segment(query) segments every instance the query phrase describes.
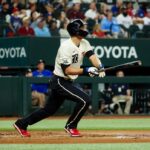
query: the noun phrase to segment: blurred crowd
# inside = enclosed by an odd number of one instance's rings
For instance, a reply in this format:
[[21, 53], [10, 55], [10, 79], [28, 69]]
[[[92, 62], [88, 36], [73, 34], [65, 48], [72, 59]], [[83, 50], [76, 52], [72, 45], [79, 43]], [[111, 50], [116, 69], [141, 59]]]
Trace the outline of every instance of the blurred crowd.
[[[112, 5], [109, 5], [106, 3], [95, 2], [94, 0], [27, 0], [29, 1], [21, 0], [13, 0], [9, 1], [5, 0], [0, 0], [0, 37], [28, 36], [47, 37], [70, 37], [66, 29], [68, 22], [74, 19], [78, 18], [82, 19], [87, 23], [87, 27], [86, 27], [89, 32], [89, 37], [96, 38], [126, 38], [130, 37], [135, 38], [135, 34], [133, 32], [133, 28], [135, 31], [135, 25], [138, 31], [143, 32], [144, 26], [150, 26], [150, 8], [148, 3], [138, 3], [138, 1], [133, 3], [131, 2], [123, 2], [123, 0], [116, 0], [116, 3]], [[150, 30], [149, 33], [150, 36]]]

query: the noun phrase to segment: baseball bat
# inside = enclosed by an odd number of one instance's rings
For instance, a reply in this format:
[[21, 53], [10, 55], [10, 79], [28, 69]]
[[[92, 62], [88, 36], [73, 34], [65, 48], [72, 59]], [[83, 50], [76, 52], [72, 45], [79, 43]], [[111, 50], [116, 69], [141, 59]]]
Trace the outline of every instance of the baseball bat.
[[113, 70], [118, 69], [123, 69], [133, 67], [141, 66], [142, 65], [142, 61], [140, 60], [136, 60], [138, 61], [133, 61], [126, 63], [121, 64], [113, 66], [100, 70], [98, 71], [100, 72]]

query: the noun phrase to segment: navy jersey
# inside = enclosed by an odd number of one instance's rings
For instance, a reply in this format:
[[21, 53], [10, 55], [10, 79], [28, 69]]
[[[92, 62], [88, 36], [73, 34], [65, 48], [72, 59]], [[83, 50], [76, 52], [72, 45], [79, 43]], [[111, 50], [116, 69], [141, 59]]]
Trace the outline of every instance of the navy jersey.
[[116, 83], [114, 84], [113, 84], [109, 87], [111, 88], [114, 95], [127, 95], [127, 90], [129, 89], [129, 85], [128, 84]]
[[[48, 84], [32, 84], [32, 90], [42, 93], [47, 93], [48, 91]], [[52, 72], [48, 70], [44, 70], [41, 72], [40, 73], [37, 69], [36, 71], [32, 72], [33, 77], [48, 77], [52, 76]]]

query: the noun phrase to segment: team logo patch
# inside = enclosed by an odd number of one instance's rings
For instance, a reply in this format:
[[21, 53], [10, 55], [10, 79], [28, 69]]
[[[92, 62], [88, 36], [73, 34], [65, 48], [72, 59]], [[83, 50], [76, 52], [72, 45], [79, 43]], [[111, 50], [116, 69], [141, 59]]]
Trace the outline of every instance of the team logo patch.
[[67, 59], [65, 59], [67, 58], [63, 59], [63, 64], [68, 65], [69, 63]]

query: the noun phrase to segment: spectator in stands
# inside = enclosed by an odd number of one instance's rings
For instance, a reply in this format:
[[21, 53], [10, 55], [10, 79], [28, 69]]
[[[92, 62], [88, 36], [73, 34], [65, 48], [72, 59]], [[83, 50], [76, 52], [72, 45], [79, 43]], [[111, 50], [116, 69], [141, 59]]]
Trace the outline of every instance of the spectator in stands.
[[6, 15], [10, 15], [11, 13], [9, 5], [9, 3], [5, 2], [3, 3], [2, 4], [2, 10], [0, 12], [0, 20], [5, 20], [6, 19]]
[[25, 77], [32, 77], [32, 70], [29, 68], [28, 68], [25, 73]]
[[127, 8], [125, 5], [121, 10], [122, 11], [121, 14], [118, 15], [116, 19], [117, 19], [117, 21], [121, 28], [122, 34], [123, 32], [123, 37], [127, 37], [126, 38], [128, 37], [128, 32], [129, 28], [133, 23], [131, 16], [128, 15]]
[[12, 2], [10, 6], [11, 8], [12, 13], [13, 11], [13, 10], [17, 8], [20, 12], [21, 9], [24, 9], [26, 7], [23, 5], [24, 4], [19, 1], [21, 0], [12, 0]]
[[[114, 96], [113, 95], [112, 101], [117, 104], [118, 104], [119, 108], [118, 109], [118, 114], [123, 114], [123, 112], [121, 108], [120, 102], [126, 102], [124, 113], [126, 114], [130, 114], [131, 104], [132, 106], [133, 97], [131, 95], [131, 90], [129, 89], [129, 85], [125, 83], [115, 83], [117, 84], [113, 84], [111, 85], [109, 90], [112, 91]], [[118, 71], [116, 74], [116, 76], [120, 78], [120, 77], [123, 78], [124, 76], [124, 72], [122, 71]]]
[[106, 16], [108, 12], [109, 8], [107, 4], [105, 3], [101, 3], [100, 8], [100, 14], [104, 15], [103, 16], [103, 19], [105, 15]]
[[143, 22], [144, 14], [142, 13], [138, 13], [131, 19], [133, 20], [133, 24], [137, 25], [141, 31], [143, 28], [144, 20]]
[[46, 24], [46, 22], [44, 18], [39, 18], [37, 21], [37, 27], [34, 28], [35, 36], [40, 37], [51, 37], [51, 34], [49, 29]]
[[30, 26], [34, 29], [36, 26], [37, 28], [37, 21], [41, 16], [41, 14], [36, 11], [34, 12], [32, 12], [31, 15], [31, 25]]
[[32, 13], [37, 11], [37, 5], [36, 1], [33, 0], [33, 1], [30, 0], [29, 3], [29, 7], [26, 11], [27, 16], [30, 17], [31, 17], [31, 15]]
[[51, 4], [49, 0], [44, 1], [46, 0], [42, 1], [40, 1], [42, 2], [38, 1], [38, 10], [41, 14], [46, 15], [47, 12], [46, 7], [48, 5], [52, 5], [53, 1], [51, 1]]
[[49, 30], [51, 31], [51, 35], [55, 37], [59, 37], [60, 36], [59, 31], [59, 29], [57, 27], [57, 22], [54, 18], [49, 26]]
[[129, 16], [133, 17], [134, 15], [133, 5], [132, 2], [128, 2], [127, 5], [127, 12]]
[[95, 0], [82, 0], [83, 3], [88, 3], [89, 4], [93, 2]]
[[58, 19], [61, 13], [61, 12], [65, 10], [66, 4], [67, 1], [63, 0], [56, 0], [53, 2], [53, 6], [54, 12], [53, 14], [54, 18]]
[[67, 14], [67, 18], [71, 20], [74, 19], [78, 19], [76, 18], [80, 19], [84, 19], [85, 17], [83, 13], [81, 12], [80, 7], [81, 4], [79, 3], [74, 3], [72, 7], [66, 12]]
[[90, 33], [92, 33], [94, 25], [97, 23], [98, 23], [100, 16], [100, 15], [97, 10], [96, 4], [97, 3], [93, 2], [89, 5], [89, 9], [85, 12], [85, 15], [87, 23], [87, 28]]
[[147, 13], [145, 17], [143, 18], [144, 24], [145, 25], [150, 25], [150, 9], [147, 9]]
[[18, 30], [22, 25], [22, 21], [20, 17], [19, 16], [20, 12], [18, 8], [17, 7], [13, 9], [13, 12], [10, 19], [11, 29], [13, 30], [14, 34], [15, 36]]
[[134, 17], [133, 18], [134, 25], [135, 23], [139, 28], [141, 31], [143, 29], [144, 23], [144, 17], [146, 16], [147, 12], [146, 6], [145, 3], [142, 3], [142, 5], [140, 5]]
[[46, 23], [50, 29], [52, 23], [54, 19], [52, 15], [53, 14], [47, 14], [46, 19]]
[[44, 16], [50, 15], [53, 16], [53, 13], [54, 9], [52, 5], [50, 4], [46, 4], [48, 5], [44, 5], [45, 7], [46, 12], [45, 12]]
[[142, 3], [137, 11], [137, 16], [141, 17], [142, 18], [146, 15], [147, 11], [146, 13], [146, 4], [144, 3]]
[[102, 19], [101, 24], [101, 28], [103, 32], [106, 32], [104, 33], [115, 38], [119, 38], [118, 37], [120, 33], [120, 28], [118, 23], [117, 22], [116, 17], [115, 19], [112, 15], [112, 12], [110, 11], [109, 10], [106, 17]]
[[115, 5], [113, 6], [112, 6], [111, 10], [114, 16], [117, 16], [120, 12], [121, 7], [122, 9], [123, 4], [123, 0], [117, 0]]
[[69, 23], [69, 19], [67, 17], [65, 12], [63, 11], [61, 11], [57, 21], [58, 26], [60, 29], [60, 27], [64, 22]]
[[92, 37], [97, 38], [105, 38], [106, 37], [105, 32], [102, 31], [99, 24], [96, 24], [93, 29]]
[[34, 32], [33, 28], [30, 27], [30, 18], [29, 17], [25, 17], [22, 19], [23, 25], [22, 26], [18, 31], [18, 35], [21, 36], [34, 36]]
[[64, 22], [62, 22], [59, 30], [60, 37], [65, 37], [66, 38], [70, 37], [70, 36], [67, 30], [68, 21], [67, 20]]
[[6, 33], [7, 28], [9, 28], [9, 23], [7, 23], [7, 18], [11, 18], [10, 17], [11, 12], [9, 8], [9, 4], [7, 2], [3, 2], [2, 5], [2, 9], [1, 7], [2, 10], [0, 12], [0, 37], [3, 36], [5, 36], [5, 31]]
[[[48, 84], [32, 84], [32, 104], [34, 105], [38, 105], [40, 107], [44, 107], [46, 101], [45, 96], [46, 93], [47, 95], [48, 91]], [[50, 77], [52, 76], [52, 72], [48, 70], [45, 69], [45, 61], [41, 59], [37, 62], [37, 70], [33, 71], [32, 74], [33, 77], [41, 77], [39, 78], [46, 77]]]
[[97, 10], [96, 4], [97, 3], [93, 2], [89, 5], [89, 9], [85, 12], [85, 17], [88, 19], [92, 19], [98, 22], [99, 14]]

